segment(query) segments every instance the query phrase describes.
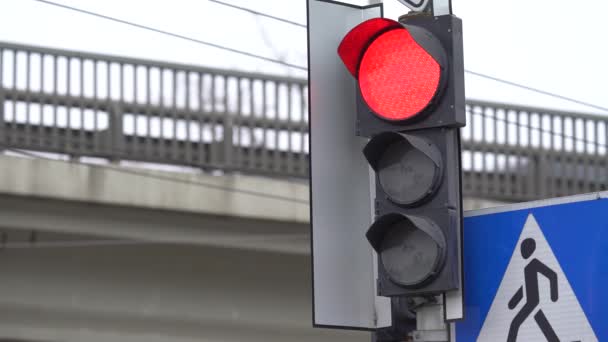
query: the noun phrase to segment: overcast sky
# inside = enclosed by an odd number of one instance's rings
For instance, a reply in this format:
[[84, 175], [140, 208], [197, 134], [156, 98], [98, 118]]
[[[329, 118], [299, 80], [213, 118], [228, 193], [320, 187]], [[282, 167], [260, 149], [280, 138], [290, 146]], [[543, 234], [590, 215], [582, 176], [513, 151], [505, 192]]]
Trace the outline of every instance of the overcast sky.
[[[567, 6], [572, 2], [564, 0], [503, 1], [495, 0], [453, 0], [454, 13], [464, 20], [465, 67], [470, 70], [490, 75], [608, 107], [607, 87], [604, 80], [608, 79], [608, 44], [605, 36], [608, 30], [604, 25], [608, 2], [604, 0], [592, 0], [575, 3], [576, 7]], [[304, 72], [190, 42], [169, 37], [40, 3], [33, 0], [0, 0], [4, 6], [0, 12], [0, 40], [21, 43], [224, 68], [248, 70], [305, 77]], [[305, 66], [306, 62], [306, 32], [303, 28], [256, 16], [204, 0], [53, 0], [61, 3], [227, 46]], [[466, 76], [466, 93], [469, 98], [599, 113], [594, 110], [472, 76]], [[306, 0], [223, 0], [228, 2], [302, 23], [306, 21]], [[394, 18], [407, 11], [397, 0], [385, 0], [385, 15]], [[367, 2], [351, 0], [352, 3]]]

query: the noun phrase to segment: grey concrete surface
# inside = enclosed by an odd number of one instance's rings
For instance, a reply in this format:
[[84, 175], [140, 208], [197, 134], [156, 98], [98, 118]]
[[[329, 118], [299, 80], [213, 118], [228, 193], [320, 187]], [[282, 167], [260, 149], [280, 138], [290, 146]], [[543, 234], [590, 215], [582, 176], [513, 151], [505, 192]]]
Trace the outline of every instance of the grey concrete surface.
[[[309, 192], [306, 184], [260, 177], [240, 175], [212, 176], [200, 173], [167, 172], [138, 168], [123, 168], [123, 172], [110, 169], [113, 165], [98, 167], [63, 161], [53, 161], [45, 159], [35, 159], [0, 155], [0, 162], [0, 193], [23, 196], [49, 198], [134, 207], [189, 212], [237, 217], [306, 223], [309, 218], [308, 204], [303, 202], [308, 201]], [[255, 192], [287, 198], [285, 199], [253, 195], [246, 192]], [[144, 177], [142, 173], [165, 178]]]
[[[316, 329], [311, 328], [309, 239], [308, 188], [306, 184], [240, 175], [214, 176], [144, 170], [135, 171], [212, 185], [202, 186], [66, 162], [3, 156], [0, 161], [0, 233], [5, 241], [0, 246], [0, 338], [7, 338], [42, 341], [134, 341], [227, 341], [369, 341], [369, 333]], [[477, 208], [495, 204], [467, 198], [464, 208]], [[240, 190], [268, 193], [282, 198], [255, 196]], [[81, 241], [110, 243], [105, 245], [78, 246]], [[122, 244], [111, 245], [114, 240]]]
[[52, 341], [302, 341], [369, 341], [369, 333], [313, 329], [311, 325], [310, 272], [308, 257], [303, 255], [278, 255], [274, 253], [221, 248], [151, 244], [153, 245], [58, 248], [11, 249], [3, 250], [0, 257], [0, 337]]

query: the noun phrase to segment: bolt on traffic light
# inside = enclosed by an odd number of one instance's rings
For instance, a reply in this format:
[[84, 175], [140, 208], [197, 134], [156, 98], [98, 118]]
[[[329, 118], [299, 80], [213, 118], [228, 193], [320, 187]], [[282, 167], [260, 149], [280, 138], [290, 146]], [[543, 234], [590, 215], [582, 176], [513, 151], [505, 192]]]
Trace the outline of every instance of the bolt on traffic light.
[[436, 17], [424, 13], [402, 17], [399, 22], [383, 18], [370, 19], [353, 28], [343, 39], [338, 48], [338, 53], [345, 66], [357, 81], [357, 135], [370, 138], [363, 152], [375, 175], [375, 220], [366, 234], [371, 245], [378, 254], [378, 293], [384, 296], [406, 296], [439, 293], [460, 288], [461, 279], [461, 228], [460, 137], [459, 128], [465, 125], [464, 77], [461, 20], [451, 15]]

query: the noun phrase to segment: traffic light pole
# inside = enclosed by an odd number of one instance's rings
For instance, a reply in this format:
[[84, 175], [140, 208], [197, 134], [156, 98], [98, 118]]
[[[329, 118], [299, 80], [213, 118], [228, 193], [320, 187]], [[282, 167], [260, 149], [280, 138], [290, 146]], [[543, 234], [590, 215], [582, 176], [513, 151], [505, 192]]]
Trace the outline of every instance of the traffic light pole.
[[442, 300], [443, 296], [437, 296], [435, 297], [416, 297], [412, 298], [396, 297], [391, 299], [392, 313], [392, 326], [376, 330], [372, 335], [372, 342], [449, 342], [449, 325], [444, 322], [444, 308]]
[[416, 310], [416, 330], [413, 331], [411, 335], [414, 342], [449, 342], [448, 324], [445, 323], [444, 318], [444, 311], [443, 307], [442, 296], [437, 296], [434, 301], [425, 303]]
[[435, 16], [446, 15], [452, 14], [451, 4], [451, 0], [432, 0], [433, 13]]

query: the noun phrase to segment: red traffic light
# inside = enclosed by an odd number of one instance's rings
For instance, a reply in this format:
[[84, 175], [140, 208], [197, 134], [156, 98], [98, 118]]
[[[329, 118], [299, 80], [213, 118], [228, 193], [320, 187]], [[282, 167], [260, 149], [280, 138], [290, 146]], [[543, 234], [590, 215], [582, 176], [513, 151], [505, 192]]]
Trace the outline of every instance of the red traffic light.
[[404, 26], [395, 21], [382, 18], [375, 18], [362, 23], [354, 28], [345, 36], [338, 49], [338, 53], [348, 70], [358, 79], [359, 87], [362, 97], [371, 110], [380, 118], [391, 121], [401, 121], [410, 119], [422, 113], [433, 101], [441, 91], [447, 64], [447, 57], [441, 45], [433, 35], [421, 28]]

